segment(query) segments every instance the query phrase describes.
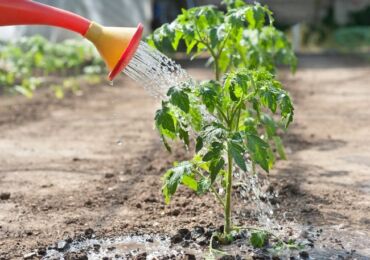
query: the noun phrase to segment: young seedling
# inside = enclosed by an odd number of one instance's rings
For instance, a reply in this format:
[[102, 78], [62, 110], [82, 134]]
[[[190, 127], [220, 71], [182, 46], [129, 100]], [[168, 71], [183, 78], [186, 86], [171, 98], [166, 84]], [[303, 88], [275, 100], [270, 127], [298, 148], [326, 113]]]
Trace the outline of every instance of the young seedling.
[[[166, 172], [163, 178], [164, 183], [162, 191], [167, 204], [180, 185], [184, 185], [199, 194], [213, 193], [224, 210], [224, 232], [220, 239], [226, 243], [232, 240], [232, 195], [233, 173], [240, 170], [255, 175], [257, 165], [268, 173], [275, 161], [276, 153], [284, 159], [285, 155], [281, 140], [277, 133], [279, 128], [286, 129], [293, 120], [293, 106], [289, 94], [282, 88], [282, 84], [275, 78], [276, 65], [281, 63], [291, 65], [292, 70], [296, 69], [296, 59], [284, 34], [274, 27], [272, 13], [268, 8], [259, 4], [249, 5], [240, 0], [223, 1], [227, 8], [226, 12], [220, 11], [214, 6], [204, 6], [182, 11], [176, 20], [157, 29], [148, 40], [151, 45], [163, 51], [177, 50], [183, 41], [187, 53], [193, 58], [205, 52], [209, 54], [215, 74], [215, 79], [201, 82], [184, 82], [183, 86], [171, 86], [167, 94], [168, 98], [162, 101], [162, 107], [156, 113], [155, 120], [158, 131], [166, 148], [170, 151], [169, 140], [180, 139], [188, 149], [191, 139], [195, 140], [195, 151], [191, 160], [175, 162], [173, 167]], [[254, 234], [251, 240], [257, 246], [261, 244], [261, 239], [267, 237], [261, 234]], [[224, 194], [219, 193], [219, 188], [225, 190]]]

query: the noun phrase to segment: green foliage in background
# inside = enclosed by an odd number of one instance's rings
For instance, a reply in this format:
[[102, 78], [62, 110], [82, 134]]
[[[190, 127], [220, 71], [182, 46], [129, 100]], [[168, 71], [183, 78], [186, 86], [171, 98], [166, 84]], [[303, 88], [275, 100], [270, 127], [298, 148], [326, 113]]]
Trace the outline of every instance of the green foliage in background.
[[40, 36], [36, 36], [28, 38], [22, 38], [18, 41], [5, 43], [0, 44], [0, 89], [5, 92], [11, 93], [18, 92], [28, 97], [32, 97], [34, 91], [37, 87], [41, 86], [48, 76], [58, 76], [69, 77], [60, 84], [51, 86], [55, 92], [56, 96], [60, 98], [63, 96], [62, 91], [65, 89], [76, 89], [76, 86], [71, 87], [71, 77], [83, 74], [96, 75], [103, 73], [104, 65], [100, 58], [96, 55], [92, 46], [86, 42], [74, 40], [67, 40], [61, 43], [53, 43]]
[[[289, 64], [294, 71], [297, 59], [283, 33], [274, 28], [272, 13], [267, 7], [259, 4], [249, 5], [239, 0], [225, 1], [227, 8], [226, 14], [213, 6], [202, 6], [183, 11], [174, 22], [162, 26], [150, 36], [148, 42], [153, 46], [161, 50], [171, 48], [177, 51], [180, 41], [185, 42], [188, 54], [195, 57], [205, 52], [210, 54], [216, 79], [199, 82], [188, 82], [180, 86], [172, 86], [167, 93], [168, 99], [162, 101], [162, 108], [157, 111], [155, 118], [156, 126], [167, 149], [171, 149], [169, 140], [181, 140], [188, 149], [192, 139], [195, 143], [194, 154], [190, 160], [175, 163], [164, 175], [163, 195], [167, 204], [181, 184], [200, 194], [212, 192], [224, 210], [225, 223], [224, 232], [219, 238], [225, 242], [230, 242], [233, 229], [231, 214], [232, 208], [231, 204], [233, 176], [236, 170], [256, 174], [258, 167], [266, 172], [270, 171], [277, 157], [284, 159], [286, 155], [278, 132], [286, 129], [293, 120], [294, 109], [289, 95], [282, 85], [275, 77], [276, 65], [280, 63]], [[256, 233], [251, 241], [258, 247], [267, 236]]]
[[370, 50], [370, 26], [355, 26], [351, 27], [347, 27], [341, 28], [336, 30], [334, 34], [335, 42], [341, 47], [346, 50], [353, 51], [359, 51], [363, 50], [368, 51]]

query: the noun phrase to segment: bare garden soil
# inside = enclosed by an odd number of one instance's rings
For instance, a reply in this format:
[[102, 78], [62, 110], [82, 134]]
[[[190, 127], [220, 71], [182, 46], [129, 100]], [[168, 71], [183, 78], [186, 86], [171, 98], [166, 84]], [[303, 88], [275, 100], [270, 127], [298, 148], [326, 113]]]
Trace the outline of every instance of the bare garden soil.
[[[189, 156], [179, 147], [174, 154], [168, 154], [163, 148], [153, 127], [153, 115], [159, 104], [140, 87], [124, 77], [113, 85], [83, 87], [82, 95], [68, 97], [59, 101], [44, 91], [39, 91], [33, 100], [18, 96], [12, 97], [0, 96], [0, 259], [40, 258], [48, 247], [63, 251], [74, 241], [96, 238], [105, 238], [138, 234], [159, 234], [147, 237], [145, 243], [173, 243], [186, 247], [183, 236], [174, 242], [177, 233], [200, 230], [203, 234], [222, 225], [222, 213], [212, 196], [198, 197], [183, 188], [169, 206], [165, 206], [161, 194], [161, 176], [172, 161]], [[274, 214], [283, 225], [295, 224], [318, 235], [313, 242], [316, 249], [322, 251], [322, 259], [370, 259], [370, 67], [353, 57], [311, 56], [301, 56], [298, 72], [293, 76], [284, 70], [280, 76], [293, 96], [296, 108], [295, 121], [283, 140], [287, 148], [288, 160], [278, 162], [270, 177], [271, 188], [281, 193], [277, 201], [280, 206]], [[212, 76], [208, 70], [200, 68], [187, 68], [195, 78], [206, 78]], [[252, 218], [236, 218], [238, 224], [254, 225], [256, 221]], [[250, 211], [240, 200], [236, 209], [236, 217], [242, 211]], [[138, 252], [134, 255], [121, 255], [127, 258], [145, 259], [145, 252]], [[171, 257], [187, 259], [198, 258], [195, 252]], [[205, 250], [208, 242], [194, 239], [198, 249]], [[85, 259], [83, 253], [65, 257], [71, 259]], [[247, 259], [253, 257], [253, 251], [240, 256]], [[296, 234], [286, 236], [308, 236], [306, 231]]]

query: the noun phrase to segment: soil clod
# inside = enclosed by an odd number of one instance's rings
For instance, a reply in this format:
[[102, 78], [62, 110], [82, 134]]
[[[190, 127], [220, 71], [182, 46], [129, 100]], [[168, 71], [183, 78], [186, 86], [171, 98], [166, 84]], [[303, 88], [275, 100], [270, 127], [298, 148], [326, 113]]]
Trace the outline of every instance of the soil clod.
[[171, 243], [173, 244], [177, 244], [183, 241], [183, 236], [180, 234], [175, 234], [175, 235], [171, 237]]
[[80, 252], [70, 252], [72, 253], [67, 253], [66, 257], [65, 255], [65, 260], [88, 260], [88, 255], [87, 257], [86, 253]]
[[3, 192], [1, 193], [0, 194], [0, 200], [6, 200], [10, 199], [11, 194], [7, 192]]
[[84, 232], [85, 236], [88, 238], [92, 238], [93, 234], [94, 234], [94, 230], [90, 228], [87, 228]]
[[309, 256], [308, 252], [304, 251], [301, 251], [299, 254], [302, 259], [308, 259], [309, 257]]

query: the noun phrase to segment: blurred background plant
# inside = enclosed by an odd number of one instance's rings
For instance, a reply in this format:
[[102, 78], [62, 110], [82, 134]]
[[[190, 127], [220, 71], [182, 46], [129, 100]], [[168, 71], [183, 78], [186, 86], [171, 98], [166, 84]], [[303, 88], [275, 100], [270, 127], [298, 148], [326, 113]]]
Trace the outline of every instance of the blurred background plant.
[[[100, 77], [105, 71], [105, 67], [103, 62], [91, 45], [84, 41], [70, 39], [57, 43], [53, 43], [41, 36], [36, 36], [32, 37], [25, 37], [13, 42], [2, 42], [0, 45], [0, 91], [7, 93], [19, 93], [28, 97], [32, 97], [34, 92], [37, 88], [53, 81], [51, 88], [54, 92], [57, 98], [62, 98], [65, 91], [71, 91], [76, 94], [79, 90], [79, 84], [76, 77], [82, 75], [88, 75], [83, 79], [88, 83], [100, 81]], [[54, 79], [59, 78], [59, 80]]]

